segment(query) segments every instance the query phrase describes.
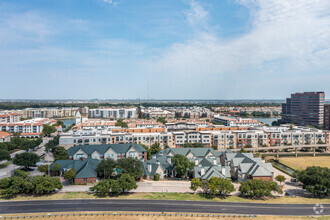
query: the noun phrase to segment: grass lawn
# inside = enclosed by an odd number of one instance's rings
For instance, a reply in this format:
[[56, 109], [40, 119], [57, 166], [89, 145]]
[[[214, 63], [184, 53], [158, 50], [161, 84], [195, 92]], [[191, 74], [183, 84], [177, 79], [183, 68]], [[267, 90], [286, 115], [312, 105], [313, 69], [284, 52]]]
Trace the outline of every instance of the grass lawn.
[[286, 157], [280, 158], [280, 162], [296, 170], [299, 169], [304, 169], [308, 167], [309, 166], [317, 166], [326, 167], [330, 168], [330, 156], [319, 156], [313, 157], [309, 156], [311, 157]]
[[229, 202], [260, 203], [274, 203], [309, 204], [321, 204], [330, 203], [330, 198], [322, 199], [309, 198], [297, 197], [285, 197], [271, 198], [263, 200], [256, 200], [238, 197], [236, 196], [230, 196], [224, 199], [218, 198], [208, 199], [203, 196], [198, 194], [178, 193], [134, 193], [126, 195], [121, 195], [117, 197], [104, 197], [100, 198], [96, 196], [92, 193], [78, 192], [69, 192], [67, 193], [57, 193], [55, 194], [36, 197], [34, 196], [23, 196], [21, 195], [11, 199], [12, 200], [51, 200], [74, 199], [139, 199], [162, 200], [179, 200], [202, 201]]

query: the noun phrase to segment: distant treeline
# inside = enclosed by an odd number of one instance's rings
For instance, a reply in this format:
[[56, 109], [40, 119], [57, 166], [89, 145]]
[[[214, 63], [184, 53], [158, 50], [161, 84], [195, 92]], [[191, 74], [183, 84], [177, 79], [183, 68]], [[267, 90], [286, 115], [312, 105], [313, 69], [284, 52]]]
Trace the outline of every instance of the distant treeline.
[[170, 102], [166, 103], [162, 102], [144, 102], [140, 104], [134, 103], [58, 103], [42, 102], [38, 103], [34, 102], [23, 102], [19, 101], [15, 102], [11, 102], [0, 102], [0, 109], [7, 110], [17, 109], [34, 108], [57, 107], [87, 107], [91, 108], [106, 107], [113, 107], [134, 106], [138, 107], [141, 105], [145, 107], [190, 107], [195, 106], [211, 108], [212, 107], [258, 107], [277, 106], [281, 106], [281, 103], [276, 102], [272, 103], [271, 102], [263, 103], [233, 103], [229, 102], [223, 103], [188, 103]]

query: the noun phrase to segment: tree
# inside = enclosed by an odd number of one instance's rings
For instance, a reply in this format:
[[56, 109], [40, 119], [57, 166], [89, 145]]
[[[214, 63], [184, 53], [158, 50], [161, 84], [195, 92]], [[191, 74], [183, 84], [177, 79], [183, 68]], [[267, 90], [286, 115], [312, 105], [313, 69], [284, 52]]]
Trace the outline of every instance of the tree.
[[58, 175], [58, 171], [60, 170], [60, 166], [57, 162], [56, 164], [54, 164], [51, 171], [52, 171], [54, 175]]
[[330, 191], [330, 169], [326, 167], [312, 166], [311, 167], [307, 167], [305, 170], [297, 171], [294, 173], [298, 180], [302, 183], [303, 183], [303, 188], [307, 190], [313, 194], [315, 198], [316, 197], [328, 196]]
[[150, 148], [147, 146], [143, 144], [140, 145], [144, 148], [145, 148], [145, 149], [147, 152], [147, 159], [150, 160], [152, 156], [150, 152]]
[[5, 160], [11, 160], [11, 157], [9, 151], [5, 149], [1, 149], [0, 147], [0, 161]]
[[37, 165], [35, 164], [40, 161], [40, 159], [38, 155], [34, 153], [24, 152], [26, 153], [16, 154], [13, 160], [13, 163], [16, 165], [20, 166], [24, 166], [25, 170], [28, 170], [29, 168], [29, 167]]
[[143, 169], [142, 164], [143, 163], [136, 158], [132, 158], [131, 157], [127, 158], [121, 159], [117, 161], [118, 165], [118, 169], [119, 167], [122, 171], [122, 173], [126, 173], [132, 176], [137, 180], [141, 178], [144, 172]]
[[218, 146], [217, 145], [213, 145], [211, 146], [214, 150], [218, 150]]
[[244, 147], [247, 148], [252, 148], [254, 147], [250, 144], [248, 144]]
[[121, 175], [118, 181], [118, 183], [121, 187], [122, 188], [122, 192], [127, 192], [129, 191], [137, 188], [137, 185], [135, 180], [134, 177], [133, 177], [128, 174], [124, 174], [122, 175]]
[[156, 144], [151, 145], [150, 150], [150, 154], [152, 155], [157, 154], [160, 150], [161, 152], [160, 143], [158, 142], [154, 143]]
[[127, 123], [120, 119], [116, 121], [118, 122], [115, 123], [115, 126], [118, 126], [123, 128], [127, 128], [128, 127]]
[[163, 124], [167, 123], [166, 119], [162, 117], [161, 117], [157, 119], [157, 122], [159, 122]]
[[201, 183], [199, 178], [193, 178], [191, 182], [191, 184], [190, 189], [194, 191], [196, 194], [196, 192], [199, 186], [200, 188], [201, 184]]
[[59, 178], [56, 178], [52, 177], [45, 175], [47, 176], [37, 176], [33, 178], [33, 182], [32, 182], [34, 190], [34, 194], [41, 195], [43, 194], [47, 194], [53, 192], [57, 189], [62, 189], [63, 186]]
[[118, 179], [117, 181], [115, 180], [110, 180], [112, 179], [109, 180], [110, 186], [110, 193], [114, 196], [116, 196], [122, 193], [122, 189], [120, 185]]
[[111, 177], [114, 169], [116, 168], [117, 164], [113, 159], [109, 158], [108, 159], [102, 160], [98, 165], [96, 170], [98, 174], [104, 176], [104, 178], [106, 178]]
[[25, 178], [27, 178], [29, 174], [21, 170], [18, 169], [14, 170], [14, 171], [12, 175], [13, 176]]
[[280, 182], [280, 186], [282, 182], [285, 182], [286, 178], [282, 175], [278, 175], [274, 178], [279, 182]]
[[232, 192], [236, 191], [235, 190], [234, 186], [229, 179], [221, 178], [220, 178], [219, 182], [219, 186], [218, 190], [220, 195], [226, 196]]
[[209, 185], [208, 183], [208, 190], [210, 195], [214, 196], [218, 194], [218, 190], [220, 183], [220, 179], [216, 177], [211, 177], [208, 181]]
[[45, 124], [44, 123], [42, 133], [46, 136], [50, 136], [51, 134], [56, 132], [56, 128], [52, 126]]
[[194, 163], [190, 162], [188, 158], [180, 154], [176, 154], [172, 159], [172, 160], [174, 163], [174, 170], [175, 170], [179, 178], [186, 177], [188, 172], [188, 171], [192, 170], [194, 166]]
[[53, 156], [54, 156], [55, 161], [60, 160], [68, 160], [69, 158], [69, 156], [67, 152], [64, 147], [60, 146], [58, 146], [54, 148]]
[[72, 182], [75, 176], [76, 176], [76, 172], [74, 168], [69, 169], [71, 170], [66, 171], [63, 175], [64, 179], [70, 180]]
[[60, 135], [56, 136], [45, 145], [46, 150], [49, 151], [54, 152], [55, 148], [55, 147], [59, 145], [59, 137], [61, 136], [58, 136]]
[[101, 196], [105, 196], [110, 193], [110, 184], [109, 180], [103, 180], [101, 181], [100, 181], [94, 186], [90, 188], [90, 190], [96, 192], [96, 194], [97, 194]]
[[166, 144], [165, 146], [164, 144], [164, 149], [168, 149], [169, 147], [170, 146]]
[[246, 196], [255, 198], [259, 198], [272, 196], [272, 192], [278, 192], [280, 191], [276, 182], [272, 181], [267, 181], [260, 179], [252, 179], [254, 180], [249, 180], [246, 182], [241, 183], [239, 190], [241, 192], [241, 196]]
[[156, 173], [154, 177], [154, 181], [159, 181], [160, 177], [160, 174], [158, 173]]
[[247, 153], [247, 150], [245, 148], [241, 148], [240, 151], [242, 153]]
[[41, 165], [38, 167], [38, 171], [43, 173], [47, 173], [49, 169], [49, 166], [47, 165]]

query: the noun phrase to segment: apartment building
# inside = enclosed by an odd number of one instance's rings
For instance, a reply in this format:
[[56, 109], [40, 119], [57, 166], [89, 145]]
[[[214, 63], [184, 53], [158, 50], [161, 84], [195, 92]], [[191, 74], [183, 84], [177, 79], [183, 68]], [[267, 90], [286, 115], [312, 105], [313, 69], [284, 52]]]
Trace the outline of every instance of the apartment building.
[[324, 107], [324, 129], [329, 130], [330, 130], [330, 104], [325, 104]]
[[105, 118], [112, 119], [110, 118], [116, 119], [135, 118], [137, 117], [137, 108], [133, 107], [135, 108], [103, 108], [93, 109], [89, 109], [88, 117], [91, 118]]
[[147, 108], [143, 108], [142, 106], [141, 111], [142, 116], [149, 118], [155, 118], [153, 119], [163, 118], [167, 118], [165, 119], [171, 118], [175, 118], [175, 113], [171, 111], [165, 110], [161, 108], [151, 107]]
[[56, 122], [56, 120], [54, 120], [46, 118], [36, 118], [34, 119], [26, 120], [18, 122], [12, 123], [0, 123], [0, 131], [5, 131], [11, 133], [16, 133], [14, 132], [20, 133], [21, 138], [22, 137], [27, 137], [32, 138], [39, 137], [42, 132], [44, 124], [51, 124]]
[[248, 129], [231, 127], [231, 131], [227, 128], [205, 128], [201, 130], [188, 130], [169, 132], [163, 128], [143, 129], [118, 128], [110, 129], [83, 129], [61, 134], [60, 141], [60, 145], [68, 147], [85, 144], [105, 144], [128, 143], [136, 143], [150, 146], [155, 143], [159, 142], [162, 147], [168, 146], [172, 148], [182, 148], [185, 143], [201, 143], [206, 147], [217, 146], [218, 150], [222, 150], [238, 148], [243, 148], [248, 145], [253, 147], [291, 145], [303, 145], [329, 143], [329, 132], [316, 129], [298, 126], [290, 128], [290, 126], [272, 127], [257, 127]]
[[7, 112], [9, 113], [1, 114], [0, 115], [0, 123], [12, 123], [19, 122], [21, 119], [21, 117], [19, 113], [15, 112]]
[[75, 117], [79, 109], [78, 107], [59, 107], [57, 108], [29, 108], [22, 110], [22, 114], [21, 112], [23, 118], [58, 118], [71, 117]]
[[203, 128], [214, 127], [213, 124], [210, 123], [205, 121], [197, 120], [181, 121], [177, 121], [170, 121], [167, 123], [165, 125], [166, 130], [170, 132], [173, 131], [193, 130], [195, 130], [198, 128]]
[[305, 92], [303, 93], [299, 93], [291, 94], [291, 98], [287, 98], [285, 103], [282, 104], [282, 120], [286, 123], [293, 123], [293, 124], [306, 126], [307, 125], [318, 127], [323, 125], [324, 117], [324, 108], [325, 96], [324, 92]]
[[10, 140], [10, 134], [7, 132], [1, 132], [0, 130], [0, 143], [7, 142], [11, 141]]
[[254, 119], [248, 118], [243, 118], [235, 117], [220, 115], [216, 115], [213, 117], [213, 121], [220, 123], [222, 123], [226, 126], [235, 127], [246, 127], [257, 126], [261, 125], [261, 123]]

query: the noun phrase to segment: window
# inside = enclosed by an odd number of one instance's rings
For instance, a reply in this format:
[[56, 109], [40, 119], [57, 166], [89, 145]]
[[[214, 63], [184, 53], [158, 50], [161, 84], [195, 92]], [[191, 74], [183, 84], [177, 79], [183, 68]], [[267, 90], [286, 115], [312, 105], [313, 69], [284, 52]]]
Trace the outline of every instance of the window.
[[87, 178], [83, 178], [83, 181], [86, 182], [87, 182]]
[[129, 157], [136, 157], [137, 155], [137, 153], [135, 152], [129, 152]]

